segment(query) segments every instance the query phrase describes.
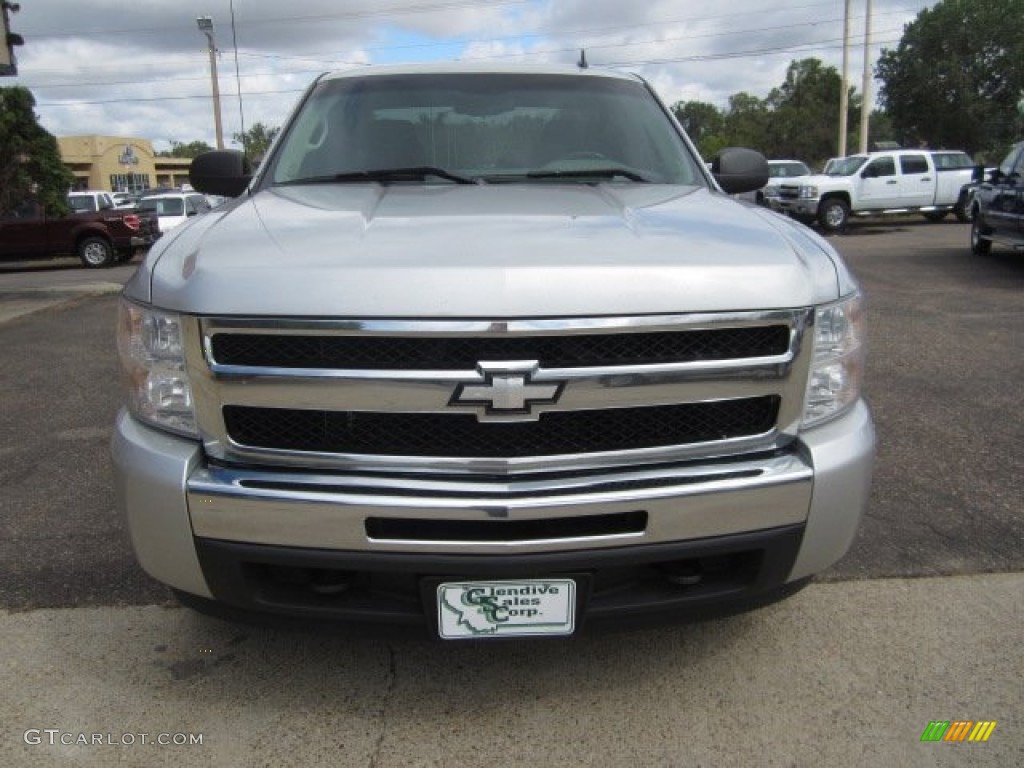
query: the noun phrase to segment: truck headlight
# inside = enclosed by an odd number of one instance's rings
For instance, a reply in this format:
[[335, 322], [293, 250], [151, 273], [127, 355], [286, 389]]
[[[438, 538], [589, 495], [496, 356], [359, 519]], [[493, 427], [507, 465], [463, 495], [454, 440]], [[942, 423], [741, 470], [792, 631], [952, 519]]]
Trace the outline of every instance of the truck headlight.
[[144, 307], [122, 299], [120, 303], [117, 334], [119, 355], [128, 395], [129, 408], [133, 415], [146, 423], [189, 437], [198, 437], [190, 383], [185, 366], [181, 315]]
[[802, 185], [799, 189], [799, 197], [805, 199], [811, 199], [816, 198], [819, 196], [817, 187], [812, 185]]
[[860, 395], [864, 368], [866, 333], [866, 322], [862, 296], [858, 293], [844, 300], [818, 308], [815, 316], [813, 357], [806, 394], [802, 425], [806, 427], [815, 425], [840, 414], [853, 405]]

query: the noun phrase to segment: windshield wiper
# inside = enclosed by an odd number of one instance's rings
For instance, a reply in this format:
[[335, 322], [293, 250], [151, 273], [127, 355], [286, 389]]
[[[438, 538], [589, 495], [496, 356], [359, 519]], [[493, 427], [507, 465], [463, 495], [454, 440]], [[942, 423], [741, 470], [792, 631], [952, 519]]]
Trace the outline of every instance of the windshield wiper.
[[532, 179], [559, 178], [614, 178], [619, 177], [638, 182], [652, 183], [652, 180], [637, 172], [626, 168], [616, 167], [610, 167], [604, 168], [598, 167], [596, 168], [561, 170], [537, 170], [526, 173], [526, 177]]
[[422, 181], [429, 177], [435, 177], [461, 184], [476, 184], [481, 183], [474, 178], [458, 174], [439, 167], [427, 166], [408, 167], [364, 170], [302, 178], [281, 182], [285, 184], [312, 184], [317, 183], [375, 181], [381, 182], [404, 181]]

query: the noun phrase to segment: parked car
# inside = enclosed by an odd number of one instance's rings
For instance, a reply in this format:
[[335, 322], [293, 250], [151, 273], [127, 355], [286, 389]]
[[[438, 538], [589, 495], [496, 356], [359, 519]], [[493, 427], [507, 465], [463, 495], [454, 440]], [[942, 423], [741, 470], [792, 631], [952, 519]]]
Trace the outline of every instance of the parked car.
[[134, 208], [139, 198], [138, 193], [129, 192], [125, 192], [115, 192], [111, 193], [111, 197], [115, 203], [115, 207], [119, 209]]
[[164, 233], [176, 226], [188, 220], [188, 218], [210, 210], [210, 206], [205, 196], [199, 193], [170, 192], [151, 195], [141, 198], [135, 206], [138, 211], [153, 211], [158, 217], [160, 232]]
[[782, 160], [768, 160], [769, 182], [761, 189], [737, 195], [736, 198], [762, 205], [769, 205], [771, 199], [778, 197], [778, 179], [798, 177], [811, 174], [810, 168], [800, 160]]
[[803, 176], [811, 175], [811, 170], [806, 164], [798, 160], [768, 160], [770, 181], [760, 192], [760, 196], [757, 202], [763, 205], [768, 205], [771, 200], [779, 197], [779, 179], [790, 179]]
[[993, 242], [1016, 249], [1024, 249], [1024, 141], [1015, 144], [999, 166], [978, 183], [974, 191], [972, 205], [971, 249], [976, 255], [984, 255], [990, 252]]
[[73, 213], [94, 213], [99, 211], [112, 209], [117, 206], [110, 193], [102, 190], [82, 190], [69, 193], [67, 199]]

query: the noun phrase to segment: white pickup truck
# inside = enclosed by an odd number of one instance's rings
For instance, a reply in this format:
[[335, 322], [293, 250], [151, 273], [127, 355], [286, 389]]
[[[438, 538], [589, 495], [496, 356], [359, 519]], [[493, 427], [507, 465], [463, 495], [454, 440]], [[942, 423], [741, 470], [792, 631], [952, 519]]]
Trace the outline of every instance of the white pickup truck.
[[[791, 179], [779, 185], [779, 196], [772, 201], [772, 207], [807, 223], [817, 221], [825, 231], [834, 232], [845, 228], [851, 215], [858, 216], [918, 212], [937, 222], [951, 212], [964, 220], [962, 189], [971, 182], [973, 165], [964, 153], [933, 152], [922, 150], [899, 150], [853, 155], [840, 159], [831, 166], [828, 174]], [[947, 156], [954, 155], [967, 159], [967, 163], [950, 161]]]

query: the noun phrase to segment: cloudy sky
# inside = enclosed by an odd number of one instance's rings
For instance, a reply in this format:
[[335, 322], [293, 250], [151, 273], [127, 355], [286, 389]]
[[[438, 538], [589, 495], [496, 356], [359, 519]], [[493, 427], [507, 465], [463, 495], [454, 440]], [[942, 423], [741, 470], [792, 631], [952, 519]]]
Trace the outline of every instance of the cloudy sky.
[[[42, 125], [57, 136], [99, 134], [148, 138], [159, 151], [174, 141], [215, 143], [207, 39], [197, 28], [197, 16], [213, 17], [226, 146], [242, 124], [280, 125], [304, 87], [321, 71], [384, 63], [449, 60], [572, 64], [583, 46], [591, 65], [625, 69], [645, 75], [665, 101], [703, 100], [724, 108], [730, 95], [743, 90], [761, 98], [782, 82], [790, 60], [814, 57], [841, 68], [844, 0], [733, 0], [719, 4], [686, 0], [323, 0], [87, 0], [19, 0], [21, 11], [11, 16], [11, 28], [26, 39], [17, 52], [19, 76], [0, 80], [0, 85], [22, 84], [33, 91]], [[896, 47], [905, 24], [936, 0], [872, 0], [873, 61], [882, 47]], [[851, 0], [850, 81], [861, 90], [866, 0]]]

